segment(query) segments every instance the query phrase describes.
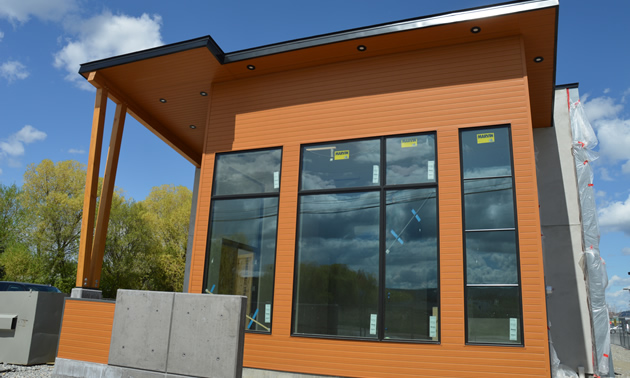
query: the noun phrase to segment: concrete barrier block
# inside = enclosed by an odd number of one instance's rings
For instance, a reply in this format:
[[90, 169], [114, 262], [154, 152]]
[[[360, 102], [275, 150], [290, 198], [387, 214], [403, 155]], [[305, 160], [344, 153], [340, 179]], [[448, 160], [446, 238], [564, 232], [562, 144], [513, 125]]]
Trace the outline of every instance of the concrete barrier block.
[[63, 305], [65, 294], [31, 291], [29, 292], [0, 292], [0, 317], [2, 325], [0, 329], [0, 362], [27, 365], [46, 363], [54, 361], [56, 353], [59, 336]]
[[174, 293], [124, 290], [118, 290], [109, 356], [109, 364], [118, 366], [162, 372], [166, 372], [166, 365], [170, 327], [173, 305]]
[[[120, 378], [162, 378], [166, 377], [166, 373], [162, 372], [156, 372], [152, 371], [142, 370], [127, 368], [121, 368], [121, 374]], [[110, 378], [108, 377], [102, 377], [105, 378]]]
[[203, 377], [240, 377], [242, 373], [243, 347], [244, 338], [246, 297], [239, 296], [192, 294], [179, 293], [175, 295], [170, 345], [169, 347], [167, 373]]

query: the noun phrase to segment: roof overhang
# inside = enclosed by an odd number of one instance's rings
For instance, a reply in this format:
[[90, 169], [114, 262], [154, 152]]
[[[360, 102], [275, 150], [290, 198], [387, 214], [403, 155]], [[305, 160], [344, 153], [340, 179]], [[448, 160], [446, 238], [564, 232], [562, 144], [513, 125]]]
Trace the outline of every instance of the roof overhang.
[[[414, 50], [521, 35], [524, 46], [533, 127], [548, 127], [552, 125], [556, 59], [558, 0], [526, 0], [452, 12], [299, 39], [225, 54], [210, 36], [82, 64], [79, 72], [94, 85], [107, 87], [111, 98], [127, 104], [129, 113], [196, 165], [200, 166], [203, 149], [203, 136], [210, 99], [200, 93], [209, 93], [213, 83], [257, 76], [282, 71]], [[481, 33], [471, 33], [471, 27], [481, 27]], [[357, 45], [369, 46], [366, 51], [357, 51]], [[538, 64], [533, 60], [540, 56], [545, 59]], [[251, 65], [256, 66], [255, 71], [247, 68]]]

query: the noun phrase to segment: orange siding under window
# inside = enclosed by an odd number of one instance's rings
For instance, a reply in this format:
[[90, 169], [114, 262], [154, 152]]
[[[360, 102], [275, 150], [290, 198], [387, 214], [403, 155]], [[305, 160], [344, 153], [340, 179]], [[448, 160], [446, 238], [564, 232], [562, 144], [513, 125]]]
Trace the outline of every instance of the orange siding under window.
[[[213, 170], [215, 153], [278, 146], [283, 149], [272, 335], [246, 334], [244, 365], [248, 367], [315, 374], [370, 377], [440, 376], [445, 377], [525, 377], [550, 376], [543, 274], [532, 130], [527, 78], [521, 40], [517, 37], [370, 58], [214, 84], [202, 166], [190, 285], [191, 292], [202, 292]], [[291, 322], [300, 144], [426, 131], [437, 131], [437, 166], [439, 191], [440, 265], [440, 345], [425, 344], [355, 341], [291, 337]], [[511, 124], [513, 143], [519, 234], [524, 334], [524, 347], [511, 347], [465, 345], [463, 258], [459, 140], [459, 128]]]
[[115, 302], [73, 299], [69, 298], [65, 301], [63, 318], [57, 357], [62, 358], [96, 363], [107, 364], [108, 360], [115, 306]]

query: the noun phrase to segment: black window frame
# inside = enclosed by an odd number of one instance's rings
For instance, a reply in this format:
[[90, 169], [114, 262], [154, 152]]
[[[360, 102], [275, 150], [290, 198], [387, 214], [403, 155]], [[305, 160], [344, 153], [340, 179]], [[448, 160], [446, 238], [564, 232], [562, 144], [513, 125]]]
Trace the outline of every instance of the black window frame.
[[[273, 313], [275, 306], [275, 284], [277, 261], [278, 237], [278, 232], [280, 200], [280, 194], [282, 186], [282, 177], [283, 147], [280, 146], [255, 149], [235, 150], [215, 153], [213, 168], [213, 179], [211, 191], [210, 207], [208, 217], [207, 241], [205, 250], [204, 271], [202, 286], [207, 284], [209, 272], [209, 265], [212, 236], [212, 213], [215, 201], [220, 200], [257, 199], [268, 198], [277, 198], [278, 202], [275, 238], [274, 263], [273, 275], [274, 277], [271, 289], [272, 291], [271, 301], [272, 305], [271, 326], [269, 331], [250, 330], [246, 327], [244, 332], [265, 335], [273, 335]], [[277, 192], [257, 193], [229, 194], [215, 195], [217, 180], [216, 171], [217, 173], [218, 156], [253, 152], [272, 151], [275, 150], [280, 150], [280, 156], [279, 185]], [[246, 324], [251, 320], [246, 319]], [[206, 291], [201, 294], [208, 294]]]
[[[290, 336], [307, 338], [341, 340], [352, 340], [370, 342], [425, 344], [441, 345], [441, 312], [440, 259], [439, 196], [438, 143], [437, 132], [433, 130], [410, 133], [386, 135], [358, 138], [333, 140], [322, 142], [300, 144], [298, 182], [294, 259], [292, 304], [291, 313]], [[301, 206], [300, 198], [306, 195], [352, 193], [365, 193], [368, 192], [379, 192], [379, 248], [377, 337], [373, 338], [299, 333], [295, 332], [295, 325], [297, 306], [297, 294], [298, 272], [300, 216]], [[436, 232], [437, 248], [436, 252], [437, 268], [437, 300], [438, 310], [436, 336], [437, 340], [401, 339], [385, 338], [385, 330], [386, 266], [386, 196], [388, 191], [418, 189], [425, 189], [430, 188], [435, 188], [436, 214]], [[355, 187], [302, 190], [302, 177], [304, 158], [304, 146], [313, 147], [338, 143], [358, 142], [368, 140], [380, 140], [379, 181], [379, 185]], [[428, 183], [420, 183], [387, 185], [387, 167], [386, 163], [387, 151], [387, 138], [410, 137], [417, 135], [433, 135], [435, 143], [434, 170], [435, 181]]]
[[[498, 125], [494, 125], [464, 128], [458, 129], [459, 147], [460, 173], [462, 220], [463, 266], [464, 300], [465, 345], [476, 346], [524, 347], [525, 342], [524, 338], [523, 319], [522, 288], [520, 258], [520, 252], [518, 222], [514, 165], [514, 153], [511, 124], [502, 124]], [[512, 230], [512, 228], [480, 229], [473, 229], [467, 230], [465, 222], [466, 217], [465, 200], [465, 192], [464, 185], [466, 181], [496, 179], [511, 178], [514, 224], [513, 230], [515, 234], [515, 244], [517, 279], [517, 284], [468, 284], [467, 263], [467, 247], [466, 243], [467, 237], [467, 232], [487, 232]], [[469, 286], [476, 287], [516, 287], [518, 290], [519, 322], [518, 322], [520, 338], [520, 343], [504, 343], [472, 342], [468, 340], [469, 335], [468, 330], [468, 290]], [[482, 130], [486, 131], [495, 129], [507, 129], [508, 137], [508, 146], [509, 150], [511, 175], [464, 178], [464, 166], [463, 141], [462, 134], [467, 131]]]

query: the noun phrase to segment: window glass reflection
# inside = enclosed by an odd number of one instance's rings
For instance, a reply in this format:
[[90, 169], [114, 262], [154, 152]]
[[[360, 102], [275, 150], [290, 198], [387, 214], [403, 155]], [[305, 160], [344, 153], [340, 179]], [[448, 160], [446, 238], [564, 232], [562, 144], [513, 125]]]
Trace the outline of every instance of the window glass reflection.
[[271, 327], [271, 317], [273, 293], [277, 221], [278, 197], [266, 198], [223, 200], [214, 200], [212, 206], [206, 290], [214, 294], [247, 295], [247, 314], [257, 322], [247, 322], [247, 329], [268, 332]]
[[481, 179], [466, 181], [464, 183], [465, 229], [467, 230], [484, 229], [511, 228], [515, 227], [512, 182], [512, 178], [502, 178], [500, 179]]
[[466, 248], [467, 284], [518, 284], [518, 278], [516, 246], [516, 235], [515, 231], [490, 231], [486, 232], [466, 232]]
[[521, 344], [519, 287], [467, 287], [468, 342], [481, 343]]
[[507, 127], [498, 128], [478, 129], [462, 131], [461, 136], [463, 171], [463, 179], [489, 177], [508, 176], [512, 175], [509, 130]]
[[435, 149], [435, 135], [415, 135], [411, 136], [386, 138], [386, 172], [388, 185], [435, 182], [436, 178]]
[[396, 339], [408, 339], [437, 340], [438, 300], [438, 258], [436, 203], [436, 188], [392, 191], [386, 193], [386, 268], [385, 317], [385, 338]]
[[375, 186], [380, 184], [380, 143], [379, 139], [337, 143], [326, 145], [306, 146], [302, 148], [302, 155], [301, 190], [307, 190]]
[[294, 322], [295, 332], [303, 334], [334, 335], [373, 338], [377, 337], [376, 326], [378, 307], [379, 235], [379, 192], [374, 192], [323, 195], [310, 195], [300, 197], [296, 297], [297, 302]]
[[280, 178], [281, 149], [273, 149], [275, 150], [253, 151], [216, 155], [216, 168], [214, 180], [214, 195], [227, 195], [261, 193], [279, 192]]

